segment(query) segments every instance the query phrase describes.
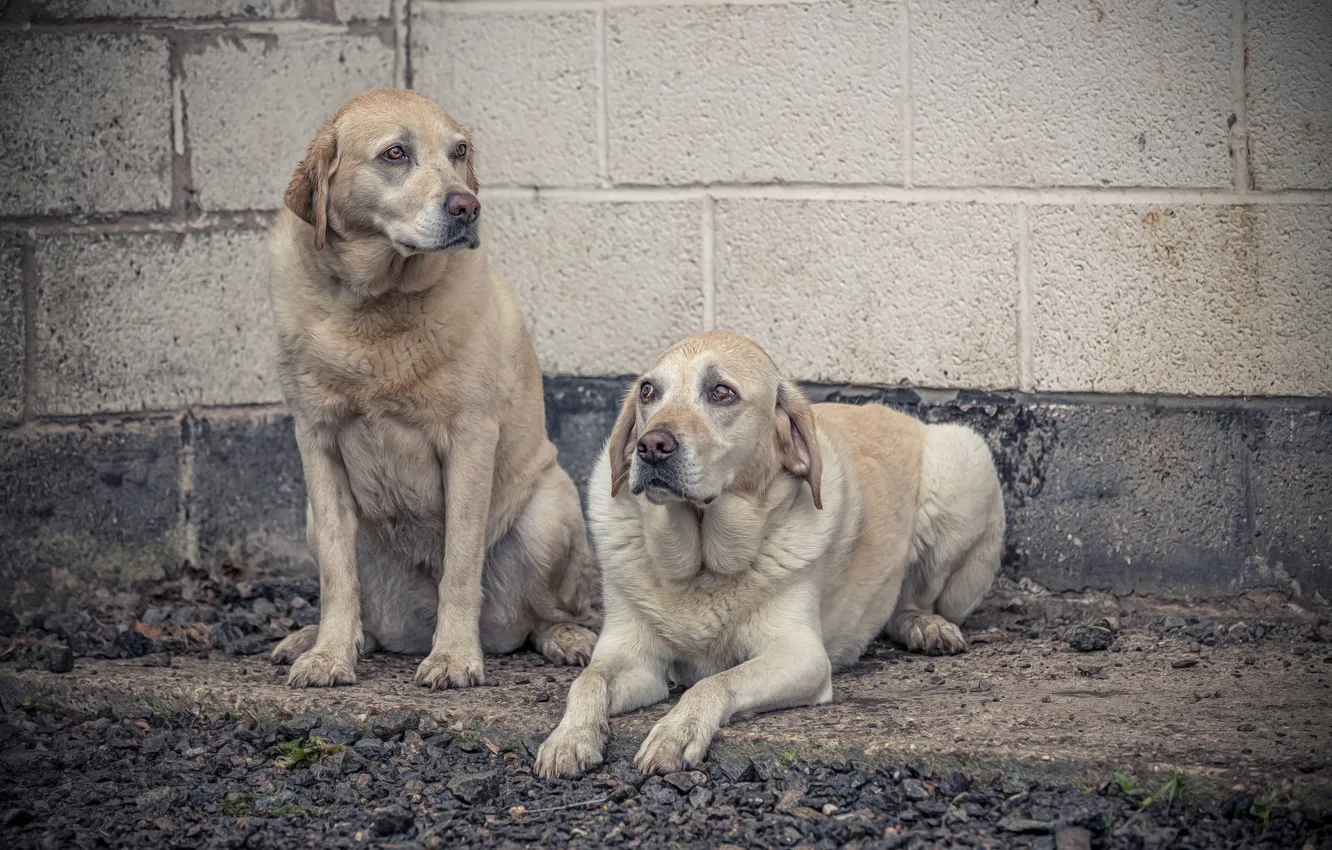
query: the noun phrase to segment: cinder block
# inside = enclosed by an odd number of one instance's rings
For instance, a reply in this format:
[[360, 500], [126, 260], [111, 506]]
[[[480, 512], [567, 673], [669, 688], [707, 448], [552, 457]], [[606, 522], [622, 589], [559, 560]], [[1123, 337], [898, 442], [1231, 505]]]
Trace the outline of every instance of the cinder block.
[[19, 418], [23, 410], [25, 391], [25, 346], [26, 322], [22, 273], [22, 238], [17, 234], [0, 232], [0, 423], [12, 422]]
[[197, 204], [209, 210], [277, 209], [293, 172], [320, 126], [354, 95], [368, 88], [393, 85], [393, 46], [376, 35], [284, 36], [228, 37], [197, 46], [184, 57], [184, 89], [186, 128]]
[[1012, 207], [969, 205], [910, 205], [876, 202], [729, 200], [716, 203], [716, 323], [757, 339], [793, 377], [810, 380], [946, 387], [996, 388], [1017, 386], [1016, 212]]
[[1237, 4], [1226, 0], [1202, 0], [1192, 3], [1162, 3], [1157, 0], [1106, 0], [1094, 3], [988, 3], [981, 14], [972, 0], [910, 0], [914, 126], [913, 178], [917, 185], [1044, 185], [1230, 187], [1234, 179], [1228, 148], [1228, 119], [1232, 111], [1231, 70]]
[[177, 235], [56, 236], [37, 239], [37, 309], [34, 320], [37, 343], [36, 407], [40, 413], [62, 414], [149, 409], [174, 409], [191, 404], [228, 404], [276, 401], [281, 397], [272, 372], [271, 309], [267, 293], [265, 236], [260, 230]]
[[0, 609], [7, 608], [21, 620], [36, 615], [44, 605], [59, 603], [68, 592], [86, 587], [123, 587], [141, 580], [162, 578], [164, 568], [178, 566], [184, 556], [178, 526], [180, 424], [175, 416], [149, 420], [0, 433], [0, 589]]
[[392, 5], [391, 0], [334, 0], [334, 15], [341, 22], [364, 21], [376, 21], [390, 18], [392, 14]]
[[881, 0], [803, 4], [672, 6], [660, 8], [613, 8], [607, 11], [607, 58], [610, 172], [615, 183], [685, 184], [717, 182], [902, 182], [899, 5]]
[[1260, 556], [1259, 569], [1268, 580], [1279, 584], [1294, 578], [1306, 592], [1319, 591], [1325, 598], [1332, 597], [1332, 411], [1306, 411], [1292, 410], [1262, 414], [1249, 436], [1253, 455], [1251, 466], [1255, 509], [1255, 543]]
[[701, 206], [692, 202], [650, 203], [586, 203], [552, 200], [529, 202], [487, 200], [483, 192], [483, 239], [495, 268], [512, 288], [531, 331], [545, 373], [552, 374], [595, 375], [639, 374], [668, 343], [702, 329]]
[[60, 35], [7, 32], [0, 35], [0, 131], [6, 150], [0, 158], [0, 215], [159, 211], [170, 208], [172, 140], [171, 96], [167, 42], [165, 38], [134, 34], [94, 34]]
[[1232, 595], [1258, 583], [1247, 526], [1240, 416], [1223, 411], [1194, 411], [1085, 406], [1047, 406], [1037, 411], [1037, 427], [1044, 429], [1041, 459], [1034, 472], [1042, 484], [1021, 506], [1010, 511], [1009, 540], [1018, 557], [1018, 571], [1055, 591], [1095, 588], [1115, 591], [1200, 596]]
[[1332, 4], [1322, 0], [1246, 4], [1246, 71], [1250, 169], [1257, 189], [1332, 189]]
[[31, 15], [33, 20], [81, 20], [114, 18], [183, 19], [241, 19], [294, 18], [300, 16], [300, 0], [35, 0]]
[[205, 416], [188, 422], [194, 453], [193, 515], [198, 524], [198, 549], [201, 562], [210, 568], [225, 564], [266, 572], [314, 571], [315, 566], [305, 538], [306, 499], [301, 462], [290, 415], [255, 415], [231, 418]]
[[414, 86], [437, 102], [473, 132], [476, 143], [479, 179], [485, 183], [532, 185], [590, 185], [599, 182], [597, 135], [596, 13], [590, 12], [538, 13], [523, 12], [478, 14], [452, 12], [447, 5], [422, 5], [412, 27]]
[[1038, 390], [1167, 393], [1202, 395], [1332, 395], [1332, 348], [1327, 342], [1332, 293], [1327, 270], [1332, 267], [1332, 206], [1034, 207], [1030, 212], [1034, 371]]

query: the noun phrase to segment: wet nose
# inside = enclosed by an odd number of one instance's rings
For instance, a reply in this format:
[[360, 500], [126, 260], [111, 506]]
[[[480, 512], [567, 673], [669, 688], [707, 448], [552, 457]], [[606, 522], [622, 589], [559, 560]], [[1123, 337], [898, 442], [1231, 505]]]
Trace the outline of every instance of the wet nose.
[[639, 440], [637, 446], [638, 456], [645, 462], [652, 465], [658, 465], [667, 461], [676, 450], [678, 446], [676, 438], [670, 431], [663, 428], [650, 431]]
[[447, 195], [445, 201], [446, 212], [452, 217], [460, 219], [463, 223], [469, 223], [473, 221], [479, 216], [480, 208], [479, 200], [473, 195], [460, 192], [455, 192]]

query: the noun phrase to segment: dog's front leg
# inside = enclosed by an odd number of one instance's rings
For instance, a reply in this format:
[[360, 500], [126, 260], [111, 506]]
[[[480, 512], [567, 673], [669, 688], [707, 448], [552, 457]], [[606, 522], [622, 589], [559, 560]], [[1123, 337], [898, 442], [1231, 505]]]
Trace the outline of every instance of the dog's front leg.
[[536, 760], [536, 773], [547, 778], [575, 776], [602, 763], [604, 749], [609, 733], [608, 717], [665, 700], [669, 692], [666, 681], [666, 664], [651, 635], [642, 629], [609, 618], [588, 665], [571, 685], [562, 719], [540, 747]]
[[463, 423], [452, 436], [445, 465], [445, 528], [444, 561], [439, 587], [436, 624], [431, 651], [418, 668], [415, 681], [434, 690], [440, 687], [469, 687], [484, 682], [484, 664], [480, 636], [480, 620], [482, 609], [482, 575], [499, 429], [497, 422]]
[[355, 664], [363, 639], [355, 544], [358, 525], [358, 517], [346, 471], [328, 436], [297, 420], [296, 430], [308, 495], [307, 518], [307, 538], [318, 563], [320, 578], [320, 617], [316, 642], [293, 663], [287, 680], [291, 687], [325, 686], [355, 683]]
[[790, 707], [822, 703], [831, 699], [831, 665], [819, 634], [809, 628], [778, 637], [757, 656], [735, 667], [700, 681], [684, 694], [677, 705], [655, 725], [638, 751], [634, 766], [645, 772], [672, 772], [702, 763], [714, 735], [736, 715], [746, 715]]

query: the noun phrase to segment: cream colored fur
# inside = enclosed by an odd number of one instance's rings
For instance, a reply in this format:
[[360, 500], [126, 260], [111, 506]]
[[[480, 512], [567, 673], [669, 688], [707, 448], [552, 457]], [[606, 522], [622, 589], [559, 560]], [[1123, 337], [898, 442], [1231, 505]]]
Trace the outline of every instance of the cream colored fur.
[[[591, 480], [589, 519], [603, 573], [604, 627], [589, 665], [571, 686], [564, 717], [540, 749], [536, 768], [544, 777], [572, 776], [601, 761], [609, 730], [608, 717], [666, 699], [669, 679], [691, 686], [639, 748], [635, 765], [643, 771], [670, 771], [701, 762], [715, 733], [737, 716], [831, 700], [833, 669], [853, 663], [881, 630], [916, 652], [957, 652], [966, 649], [959, 625], [988, 590], [999, 565], [1004, 532], [1004, 510], [999, 482], [988, 448], [976, 433], [956, 425], [929, 425], [881, 406], [810, 405], [758, 345], [728, 332], [712, 332], [683, 340], [667, 350], [629, 392], [614, 432]], [[675, 471], [659, 474], [646, 463], [638, 441], [662, 428], [676, 436]], [[717, 384], [737, 393], [733, 401]]]
[[280, 382], [294, 418], [308, 494], [307, 537], [320, 568], [321, 623], [288, 636], [273, 652], [275, 662], [294, 660], [288, 680], [293, 687], [354, 683], [358, 650], [426, 654], [415, 680], [429, 687], [474, 685], [484, 680], [483, 652], [508, 653], [529, 642], [556, 663], [585, 663], [594, 643], [593, 568], [576, 490], [546, 436], [541, 376], [531, 341], [510, 292], [492, 271], [475, 225], [445, 209], [454, 195], [475, 200], [476, 182], [469, 136], [445, 111], [413, 91], [374, 90], [356, 97], [322, 128], [294, 177], [271, 233], [271, 288], [278, 338]]

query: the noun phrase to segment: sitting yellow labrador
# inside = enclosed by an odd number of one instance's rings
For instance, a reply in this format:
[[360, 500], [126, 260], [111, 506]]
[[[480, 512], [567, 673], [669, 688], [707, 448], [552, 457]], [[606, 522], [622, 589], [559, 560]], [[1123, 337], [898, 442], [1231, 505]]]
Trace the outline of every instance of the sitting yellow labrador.
[[1000, 562], [1005, 522], [1001, 488], [989, 450], [978, 434], [957, 425], [929, 425], [880, 405], [811, 404], [756, 343], [722, 330], [686, 338], [669, 348], [627, 394], [607, 448], [591, 479], [590, 526], [603, 571], [604, 627], [589, 665], [571, 686], [564, 717], [537, 753], [537, 771], [545, 777], [571, 776], [601, 762], [610, 716], [658, 702], [668, 697], [668, 678], [691, 687], [652, 730], [638, 752], [636, 766], [643, 771], [673, 771], [702, 761], [716, 732], [736, 716], [830, 701], [832, 669], [854, 663], [880, 630], [916, 652], [961, 652], [966, 647], [959, 625], [988, 591]]
[[484, 681], [484, 653], [508, 653], [528, 642], [554, 663], [584, 663], [595, 644], [594, 573], [577, 492], [546, 435], [542, 382], [534, 347], [514, 299], [481, 246], [479, 189], [470, 135], [445, 111], [415, 91], [376, 89], [357, 95], [321, 128], [293, 176], [270, 236], [271, 294], [277, 331], [279, 380], [291, 411], [308, 493], [307, 536], [320, 570], [320, 623], [289, 635], [273, 652], [275, 662], [293, 662], [288, 681], [294, 688], [355, 683], [358, 652], [379, 650], [424, 655], [415, 681], [430, 688], [471, 686]]

